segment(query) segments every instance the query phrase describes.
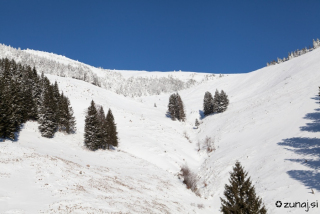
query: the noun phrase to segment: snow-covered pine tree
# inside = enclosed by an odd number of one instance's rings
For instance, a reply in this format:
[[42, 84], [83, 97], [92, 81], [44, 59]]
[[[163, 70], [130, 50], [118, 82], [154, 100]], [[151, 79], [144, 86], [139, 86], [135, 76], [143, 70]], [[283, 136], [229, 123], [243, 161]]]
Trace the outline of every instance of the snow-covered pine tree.
[[216, 88], [215, 94], [213, 100], [213, 111], [214, 113], [218, 113], [221, 112], [220, 107], [220, 101], [221, 103], [220, 94], [219, 92]]
[[118, 145], [117, 128], [114, 119], [111, 109], [109, 109], [106, 118], [107, 127], [108, 143], [108, 148], [109, 150], [109, 145], [111, 145], [115, 147], [119, 146]]
[[52, 86], [53, 100], [52, 107], [55, 114], [54, 116], [55, 118], [55, 123], [57, 124], [61, 123], [59, 121], [60, 118], [59, 113], [59, 104], [60, 94], [57, 82], [56, 80], [55, 82]]
[[227, 94], [222, 90], [221, 89], [220, 98], [220, 112], [222, 112], [226, 111], [229, 104], [229, 100]]
[[177, 112], [176, 118], [180, 121], [185, 121], [185, 116], [184, 105], [182, 100], [179, 94], [177, 92], [176, 97], [176, 106], [177, 104], [176, 108], [179, 109], [175, 112]]
[[100, 129], [97, 112], [94, 101], [92, 100], [91, 104], [88, 109], [87, 112], [87, 114], [85, 118], [84, 142], [87, 148], [93, 151], [99, 149], [100, 141], [99, 137]]
[[169, 114], [172, 120], [175, 120], [176, 118], [176, 94], [174, 93], [175, 94], [171, 94], [169, 98], [168, 111]]
[[205, 93], [203, 103], [203, 111], [205, 116], [206, 116], [213, 113], [213, 99], [212, 94], [208, 91], [206, 92]]
[[106, 116], [104, 112], [104, 110], [102, 106], [100, 106], [96, 109], [98, 109], [98, 117], [100, 132], [100, 143], [99, 148], [104, 149], [105, 149], [109, 146], [107, 146], [108, 142], [108, 136], [107, 131], [108, 133], [107, 127]]
[[59, 108], [57, 113], [59, 117], [58, 130], [61, 131], [66, 131], [66, 127], [68, 126], [67, 113], [68, 112], [67, 107], [67, 99], [62, 92], [60, 96], [58, 106], [59, 104]]
[[68, 134], [76, 132], [76, 121], [74, 115], [73, 109], [70, 103], [70, 101], [68, 97], [65, 97], [66, 101], [67, 112], [66, 116], [67, 114], [67, 122], [66, 131]]
[[25, 67], [27, 68], [23, 68], [23, 73], [22, 78], [23, 78], [22, 82], [23, 98], [23, 109], [24, 107], [23, 113], [24, 111], [23, 118], [24, 122], [28, 120], [36, 120], [37, 118], [37, 111], [33, 89], [34, 77], [32, 71], [30, 67]]
[[248, 173], [244, 171], [244, 170], [240, 163], [239, 164], [238, 160], [233, 168], [233, 172], [230, 173], [230, 180], [229, 178], [230, 185], [225, 184], [225, 189], [224, 193], [225, 199], [220, 198], [221, 202], [221, 209], [222, 213], [227, 214], [234, 213], [259, 214], [263, 214], [267, 213], [266, 209], [262, 202], [262, 199], [256, 196], [255, 189], [251, 182], [250, 177], [247, 177]]
[[53, 91], [53, 86], [50, 85], [50, 81], [45, 77], [43, 92], [43, 99], [41, 111], [41, 117], [39, 121], [40, 125], [39, 124], [39, 129], [43, 137], [52, 138], [57, 129], [56, 118], [56, 114], [54, 111], [55, 107]]

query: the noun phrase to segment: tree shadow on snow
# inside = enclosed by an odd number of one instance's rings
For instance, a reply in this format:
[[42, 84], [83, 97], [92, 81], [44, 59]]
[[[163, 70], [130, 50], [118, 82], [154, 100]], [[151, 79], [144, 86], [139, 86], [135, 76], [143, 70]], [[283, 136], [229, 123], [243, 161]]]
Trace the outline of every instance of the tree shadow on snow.
[[[309, 168], [311, 170], [291, 170], [287, 172], [290, 177], [303, 183], [306, 187], [314, 189], [320, 191], [320, 140], [319, 138], [297, 137], [285, 139], [277, 145], [288, 147], [286, 149], [302, 156], [306, 156], [310, 158], [292, 159], [286, 159], [293, 162], [299, 163]], [[315, 109], [316, 112], [306, 114], [305, 119], [313, 120], [312, 123], [308, 123], [304, 126], [299, 128], [301, 131], [316, 132], [320, 132], [320, 109]], [[316, 99], [318, 104], [318, 97], [312, 98], [311, 99]]]
[[201, 120], [205, 118], [204, 112], [201, 110], [199, 110], [200, 120], [201, 118]]
[[287, 172], [290, 177], [303, 183], [307, 187], [320, 191], [320, 172], [316, 171], [320, 169], [320, 139], [316, 138], [300, 138], [296, 138], [284, 139], [283, 142], [278, 143], [278, 145], [288, 147], [287, 150], [294, 152], [300, 155], [307, 156], [314, 156], [316, 159], [307, 159], [303, 158], [299, 159], [286, 159], [293, 162], [299, 163], [311, 169], [309, 170], [291, 170]]
[[312, 120], [312, 123], [307, 123], [306, 126], [300, 127], [301, 132], [302, 131], [315, 132], [320, 132], [320, 109], [315, 109], [316, 112], [310, 113], [309, 113], [303, 118], [305, 119]]

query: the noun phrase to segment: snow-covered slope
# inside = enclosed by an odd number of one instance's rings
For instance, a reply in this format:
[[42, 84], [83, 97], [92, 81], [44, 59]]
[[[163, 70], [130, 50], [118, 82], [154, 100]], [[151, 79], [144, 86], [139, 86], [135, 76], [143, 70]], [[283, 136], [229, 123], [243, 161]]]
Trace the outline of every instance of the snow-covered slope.
[[[261, 197], [270, 213], [304, 213], [305, 208], [279, 208], [275, 206], [276, 201], [289, 202], [312, 202], [319, 200], [320, 188], [320, 148], [319, 101], [317, 97], [320, 75], [320, 48], [309, 53], [278, 65], [268, 67], [246, 74], [236, 74], [205, 81], [190, 88], [178, 92], [185, 104], [187, 120], [183, 124], [166, 117], [169, 94], [154, 95], [131, 99], [80, 80], [52, 75], [47, 75], [51, 81], [57, 80], [60, 88], [70, 99], [76, 115], [78, 132], [72, 135], [57, 134], [53, 139], [41, 138], [35, 122], [28, 122], [23, 128], [16, 142], [0, 142], [0, 213], [166, 213], [219, 213], [220, 201], [231, 170], [236, 160], [240, 161], [251, 177], [257, 193]], [[120, 141], [119, 148], [113, 151], [88, 151], [83, 146], [83, 135], [85, 111], [92, 99], [106, 109], [112, 109], [118, 129]], [[202, 118], [202, 107], [204, 92], [209, 91], [213, 94], [216, 89], [223, 90], [229, 95], [230, 105], [226, 112]], [[187, 164], [198, 176], [198, 196], [186, 188], [176, 175], [183, 164]], [[206, 154], [204, 146], [198, 153], [197, 142], [203, 142], [206, 136], [215, 139], [216, 151]], [[123, 71], [123, 76], [156, 75], [152, 73]], [[200, 118], [201, 124], [198, 130], [193, 127], [195, 118]], [[320, 207], [311, 209], [308, 213], [319, 213]], [[184, 132], [190, 137], [187, 141]]]
[[216, 78], [214, 74], [209, 74], [190, 72], [156, 72], [134, 71], [122, 71], [98, 68], [70, 59], [64, 56], [46, 52], [27, 49], [25, 50], [16, 49], [6, 45], [0, 44], [0, 57], [5, 58], [12, 59], [19, 63], [33, 67], [36, 67], [38, 72], [42, 72], [63, 77], [69, 77], [90, 83], [125, 96], [136, 97], [144, 95], [157, 95], [163, 93], [168, 93], [173, 92], [191, 87], [207, 80]]

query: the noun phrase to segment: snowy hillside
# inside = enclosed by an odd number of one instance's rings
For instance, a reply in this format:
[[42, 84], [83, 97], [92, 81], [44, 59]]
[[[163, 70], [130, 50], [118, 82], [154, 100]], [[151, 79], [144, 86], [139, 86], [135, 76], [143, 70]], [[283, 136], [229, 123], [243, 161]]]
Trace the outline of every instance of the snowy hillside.
[[[198, 83], [192, 87], [179, 91], [186, 109], [186, 122], [172, 121], [166, 114], [170, 93], [155, 94], [132, 99], [77, 79], [47, 74], [51, 82], [57, 80], [59, 87], [70, 99], [77, 121], [77, 133], [72, 135], [57, 133], [53, 139], [41, 138], [36, 122], [29, 122], [24, 125], [17, 141], [0, 142], [0, 213], [219, 213], [221, 197], [235, 161], [239, 160], [251, 177], [257, 193], [263, 200], [269, 213], [304, 213], [306, 208], [279, 208], [275, 206], [276, 201], [289, 202], [312, 202], [319, 201], [320, 187], [320, 148], [319, 101], [317, 97], [320, 75], [320, 48], [301, 56], [282, 63], [245, 74], [226, 75], [223, 79], [215, 77], [202, 82], [201, 78], [207, 74], [191, 74]], [[120, 142], [118, 149], [111, 151], [89, 151], [83, 145], [83, 136], [85, 112], [92, 99], [106, 109], [112, 109], [118, 129]], [[216, 89], [223, 89], [229, 96], [230, 104], [227, 112], [203, 117], [202, 107], [204, 92], [209, 91], [213, 94]], [[185, 163], [198, 175], [197, 192], [198, 196], [186, 187], [177, 176], [180, 168]], [[116, 71], [124, 79], [152, 76], [159, 78], [164, 73]], [[197, 142], [203, 142], [207, 136], [215, 140], [216, 151], [207, 155], [203, 143], [199, 152]], [[62, 62], [64, 58], [47, 54], [35, 53], [49, 60]], [[182, 72], [181, 80], [179, 72], [173, 73], [175, 81], [185, 82], [189, 73]], [[194, 129], [194, 122], [197, 117], [202, 122], [198, 129]], [[308, 213], [320, 213], [320, 207], [311, 209]], [[70, 59], [64, 59], [68, 65]], [[25, 51], [30, 54], [34, 51]], [[184, 136], [189, 135], [189, 140]]]
[[[98, 68], [73, 60], [63, 56], [45, 52], [32, 50], [24, 50], [16, 49], [6, 45], [0, 44], [0, 57], [5, 58], [12, 59], [24, 65], [28, 65], [32, 67], [36, 67], [38, 72], [42, 72], [63, 77], [69, 77], [85, 81], [125, 96], [136, 97], [147, 95], [157, 95], [163, 93], [169, 93], [188, 88], [210, 79], [214, 79], [216, 75], [191, 72], [156, 72], [134, 71], [122, 71]], [[141, 87], [143, 85], [146, 87]]]

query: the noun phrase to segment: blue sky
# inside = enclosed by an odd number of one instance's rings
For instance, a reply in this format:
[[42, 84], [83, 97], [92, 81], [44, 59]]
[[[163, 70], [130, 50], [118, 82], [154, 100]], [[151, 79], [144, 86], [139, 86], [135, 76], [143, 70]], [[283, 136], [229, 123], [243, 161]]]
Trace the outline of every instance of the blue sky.
[[1, 0], [0, 5], [0, 43], [23, 49], [27, 48], [56, 53], [98, 67], [113, 69], [144, 70], [153, 71], [167, 71], [178, 70], [215, 73], [240, 73], [249, 72], [264, 67], [266, 63], [278, 57], [286, 57], [289, 52], [312, 44], [312, 39], [320, 38], [320, 1], [316, 0], [301, 1], [293, 0], [244, 1], [214, 0], [193, 1], [187, 0], [135, 0], [85, 1], [81, 0], [27, 1], [9, 1]]

